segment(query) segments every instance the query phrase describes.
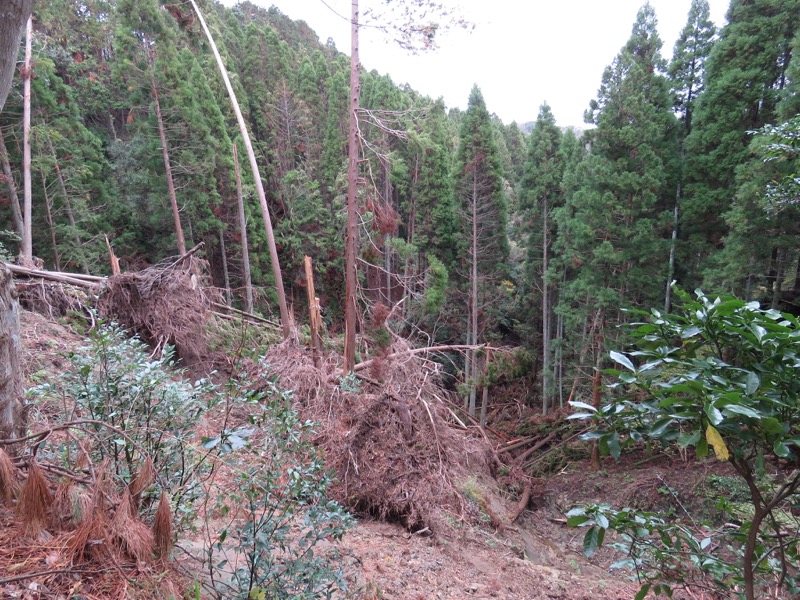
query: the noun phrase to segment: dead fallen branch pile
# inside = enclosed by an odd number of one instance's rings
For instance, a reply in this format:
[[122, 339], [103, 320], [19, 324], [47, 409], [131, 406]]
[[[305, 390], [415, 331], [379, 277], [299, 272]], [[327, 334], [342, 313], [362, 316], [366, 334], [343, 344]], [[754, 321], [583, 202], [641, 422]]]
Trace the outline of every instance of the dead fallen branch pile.
[[206, 327], [211, 316], [211, 305], [218, 299], [209, 297], [210, 286], [203, 285], [201, 273], [205, 272], [201, 261], [192, 255], [196, 247], [183, 256], [166, 259], [153, 266], [138, 272], [128, 272], [108, 278], [98, 299], [98, 309], [101, 316], [114, 320], [139, 336], [145, 343], [158, 350], [169, 344], [174, 346], [178, 355], [187, 365], [196, 366], [208, 355], [208, 348]]
[[281, 386], [293, 390], [304, 416], [319, 423], [315, 443], [325, 451], [327, 465], [335, 471], [337, 479], [333, 489], [336, 499], [360, 513], [402, 523], [411, 529], [442, 530], [454, 521], [475, 520], [498, 503], [477, 498], [468, 481], [493, 481], [490, 475], [490, 448], [478, 432], [449, 427], [450, 413], [442, 397], [444, 393], [439, 385], [435, 364], [424, 360], [401, 340], [396, 340], [381, 369], [382, 380], [331, 377], [328, 373], [335, 371], [331, 360], [321, 369], [314, 368], [312, 354], [290, 343], [281, 344], [270, 351], [266, 357], [272, 373], [278, 376]]

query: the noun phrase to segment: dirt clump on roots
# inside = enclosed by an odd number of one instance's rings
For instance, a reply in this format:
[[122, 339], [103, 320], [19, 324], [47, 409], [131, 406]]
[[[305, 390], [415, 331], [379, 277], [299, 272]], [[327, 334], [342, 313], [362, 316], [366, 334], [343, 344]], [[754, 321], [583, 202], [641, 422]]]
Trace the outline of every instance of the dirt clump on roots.
[[108, 278], [98, 300], [98, 309], [101, 316], [112, 319], [132, 332], [157, 351], [168, 344], [175, 347], [176, 353], [186, 366], [199, 367], [208, 354], [207, 325], [212, 318], [211, 303], [219, 299], [209, 297], [212, 288], [203, 274], [207, 272], [204, 262], [192, 256], [166, 258], [157, 264], [137, 272], [128, 272]]
[[491, 523], [498, 527], [507, 519], [508, 511], [490, 471], [491, 450], [485, 440], [457, 423], [445, 399], [447, 393], [439, 384], [439, 372], [435, 363], [405, 352], [411, 348], [405, 342], [396, 338], [381, 370], [383, 380], [335, 376], [335, 359], [330, 357], [322, 369], [315, 368], [310, 354], [290, 341], [272, 348], [266, 355], [266, 362], [282, 387], [293, 391], [302, 415], [318, 423], [314, 443], [325, 451], [326, 463], [334, 472], [336, 480], [331, 495], [357, 513], [404, 525], [410, 530], [440, 532], [459, 523]]

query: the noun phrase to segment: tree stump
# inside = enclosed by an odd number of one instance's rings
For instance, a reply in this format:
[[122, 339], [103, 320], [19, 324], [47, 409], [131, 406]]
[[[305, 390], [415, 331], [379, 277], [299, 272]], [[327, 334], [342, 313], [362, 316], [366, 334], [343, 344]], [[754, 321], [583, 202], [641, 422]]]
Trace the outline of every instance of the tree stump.
[[25, 417], [20, 366], [21, 345], [20, 336], [20, 313], [17, 290], [11, 272], [0, 262], [0, 439], [9, 439], [23, 436], [25, 429]]

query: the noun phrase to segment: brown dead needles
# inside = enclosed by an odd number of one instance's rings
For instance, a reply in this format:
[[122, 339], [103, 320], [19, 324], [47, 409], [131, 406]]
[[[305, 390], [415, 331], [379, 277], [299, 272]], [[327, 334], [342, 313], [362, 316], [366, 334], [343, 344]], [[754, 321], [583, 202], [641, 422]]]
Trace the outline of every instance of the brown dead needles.
[[181, 257], [166, 259], [153, 266], [138, 272], [126, 272], [108, 279], [98, 301], [98, 308], [101, 315], [112, 319], [138, 335], [145, 343], [158, 350], [169, 344], [174, 346], [178, 356], [188, 365], [197, 365], [206, 355], [208, 350], [206, 326], [211, 316], [211, 304], [218, 299], [207, 296], [211, 287], [203, 285], [200, 274], [204, 272], [202, 261], [188, 253]]
[[[482, 438], [449, 427], [447, 410], [434, 364], [404, 350], [409, 350], [404, 341], [396, 338], [390, 352], [382, 353], [381, 381], [349, 378], [336, 380], [314, 367], [311, 354], [290, 343], [281, 344], [267, 353], [266, 360], [284, 388], [293, 390], [303, 415], [319, 423], [315, 443], [325, 451], [327, 465], [335, 471], [337, 481], [332, 488], [335, 498], [357, 512], [383, 519], [402, 523], [410, 529], [442, 530], [454, 520], [468, 519], [475, 514], [457, 483], [472, 474], [488, 474], [490, 450]], [[333, 359], [326, 364], [332, 371]]]

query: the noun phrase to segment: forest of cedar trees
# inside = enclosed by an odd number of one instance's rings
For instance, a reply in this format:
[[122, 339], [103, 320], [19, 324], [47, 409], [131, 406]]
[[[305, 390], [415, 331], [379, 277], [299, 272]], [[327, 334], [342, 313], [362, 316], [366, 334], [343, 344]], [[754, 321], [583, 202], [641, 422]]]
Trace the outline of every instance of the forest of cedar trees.
[[[356, 189], [357, 243], [355, 251], [356, 363], [377, 357], [400, 339], [411, 347], [454, 347], [437, 359], [442, 385], [456, 397], [465, 418], [483, 425], [495, 415], [498, 388], [540, 415], [565, 414], [571, 400], [599, 406], [602, 371], [620, 364], [618, 351], [631, 351], [630, 326], [647, 314], [667, 314], [696, 290], [738, 298], [789, 314], [800, 310], [800, 0], [731, 0], [723, 28], [714, 27], [706, 0], [694, 0], [678, 40], [661, 39], [655, 10], [647, 3], [635, 15], [629, 40], [619, 40], [620, 52], [598, 77], [597, 97], [588, 102], [584, 124], [560, 127], [546, 103], [533, 123], [503, 123], [475, 85], [465, 110], [449, 107], [369, 68], [370, 56], [361, 56]], [[111, 247], [123, 273], [141, 271], [202, 244], [203, 271], [224, 304], [275, 323], [281, 319], [275, 269], [246, 146], [209, 42], [190, 3], [161, 0], [36, 0], [32, 19], [30, 67], [22, 66], [0, 117], [0, 251], [5, 261], [81, 275], [111, 276]], [[347, 228], [351, 66], [349, 56], [303, 23], [245, 1], [229, 8], [211, 0], [198, 0], [227, 71], [255, 152], [292, 324], [307, 333], [309, 273], [320, 305], [324, 349], [341, 352], [347, 303], [345, 238]], [[25, 82], [30, 77], [30, 157], [23, 147]]]
[[[374, 71], [361, 72], [357, 258], [359, 331], [370, 328], [370, 312], [379, 302], [389, 308], [398, 333], [421, 344], [483, 344], [524, 348], [512, 365], [533, 383], [528, 400], [547, 411], [586, 386], [592, 370], [620, 341], [629, 308], [670, 310], [672, 281], [682, 289], [731, 294], [785, 310], [796, 310], [800, 291], [800, 236], [796, 187], [775, 185], [796, 173], [795, 155], [767, 161], [767, 146], [777, 138], [761, 128], [789, 123], [800, 107], [800, 5], [795, 0], [731, 3], [725, 26], [717, 32], [704, 1], [694, 2], [670, 60], [665, 60], [655, 12], [648, 4], [640, 10], [618, 55], [599, 77], [598, 96], [588, 105], [583, 128], [557, 126], [548, 105], [541, 106], [535, 123], [502, 123], [475, 86], [466, 111], [451, 109]], [[226, 91], [199, 23], [188, 4], [127, 1], [38, 2], [33, 18], [31, 100], [32, 251], [50, 270], [108, 274], [107, 236], [124, 270], [138, 270], [203, 241], [212, 279], [236, 307], [277, 316], [275, 285], [250, 169]], [[304, 321], [307, 290], [303, 256], [312, 257], [324, 324], [333, 335], [343, 331], [345, 210], [347, 190], [349, 58], [330, 42], [323, 46], [309, 26], [246, 2], [230, 8], [207, 1], [203, 5], [250, 131], [266, 194], [289, 304]], [[18, 77], [0, 118], [3, 181], [0, 188], [0, 218], [5, 256], [16, 256], [22, 234], [22, 77]], [[467, 357], [451, 374], [481, 385], [482, 357]], [[235, 146], [242, 168], [246, 237], [240, 225], [234, 159]], [[248, 259], [253, 301], [247, 298], [243, 255]], [[797, 124], [783, 139], [796, 140]]]

